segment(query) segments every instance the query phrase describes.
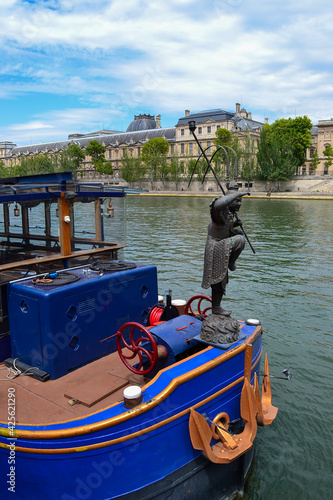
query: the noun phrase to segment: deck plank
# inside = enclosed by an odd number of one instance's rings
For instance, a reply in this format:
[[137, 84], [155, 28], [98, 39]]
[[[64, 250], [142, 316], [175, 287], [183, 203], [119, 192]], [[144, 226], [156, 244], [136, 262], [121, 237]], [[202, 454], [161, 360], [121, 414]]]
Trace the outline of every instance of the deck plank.
[[[105, 408], [123, 399], [123, 388], [127, 385], [133, 384], [143, 386], [145, 382], [144, 378], [129, 371], [121, 361], [117, 352], [116, 352], [88, 364], [58, 379], [41, 382], [28, 376], [22, 376], [6, 381], [1, 380], [0, 403], [0, 421], [7, 422], [7, 390], [2, 390], [6, 387], [15, 388], [16, 402], [16, 422], [30, 424], [37, 424], [64, 421], [78, 417], [82, 417]], [[80, 400], [81, 396], [86, 404], [79, 404], [70, 405], [69, 400], [73, 398]], [[4, 379], [7, 373], [6, 369], [0, 369], [0, 378]], [[98, 396], [94, 402], [93, 397], [94, 391]], [[4, 363], [0, 367], [4, 368]], [[111, 385], [112, 389], [110, 394]]]

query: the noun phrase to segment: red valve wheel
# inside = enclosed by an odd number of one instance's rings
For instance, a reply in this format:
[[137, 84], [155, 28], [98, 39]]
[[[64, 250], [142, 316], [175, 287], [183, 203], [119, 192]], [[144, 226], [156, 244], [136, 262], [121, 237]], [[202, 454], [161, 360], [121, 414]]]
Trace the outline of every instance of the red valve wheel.
[[[128, 322], [121, 326], [117, 333], [117, 349], [121, 360], [129, 370], [136, 374], [144, 375], [150, 372], [156, 365], [158, 358], [157, 344], [153, 336], [146, 327], [136, 322]], [[137, 358], [138, 358], [138, 366], [136, 367], [131, 365], [128, 360]], [[124, 331], [128, 328], [130, 328], [129, 337], [129, 341], [126, 341], [124, 337]], [[130, 353], [126, 354], [121, 350], [125, 347]], [[134, 335], [136, 329], [140, 330]], [[147, 368], [144, 367], [148, 364]]]
[[[206, 295], [195, 295], [188, 301], [185, 307], [185, 314], [190, 314], [194, 316], [199, 315], [204, 316], [202, 317], [207, 317], [207, 311], [211, 310], [212, 306], [205, 307], [202, 311], [201, 309], [201, 305], [203, 301], [208, 301], [211, 305], [212, 301], [212, 298]], [[198, 302], [196, 306], [197, 312], [194, 312], [193, 307], [193, 305], [192, 305], [195, 301], [199, 301]]]

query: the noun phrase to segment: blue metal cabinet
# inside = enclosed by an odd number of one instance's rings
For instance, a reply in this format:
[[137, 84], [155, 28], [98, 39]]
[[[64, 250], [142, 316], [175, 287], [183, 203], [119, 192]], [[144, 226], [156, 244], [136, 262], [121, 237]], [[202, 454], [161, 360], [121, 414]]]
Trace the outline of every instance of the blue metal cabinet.
[[73, 283], [57, 286], [43, 286], [33, 284], [32, 279], [12, 283], [9, 287], [9, 314], [11, 337], [12, 357], [17, 358], [31, 366], [35, 366], [48, 372], [53, 379], [63, 376], [69, 371], [116, 350], [116, 333], [120, 326], [129, 321], [135, 321], [146, 325], [149, 310], [158, 300], [156, 267], [137, 264], [137, 268], [122, 271], [106, 272], [100, 277], [96, 272], [89, 272], [88, 266], [69, 271], [76, 274], [80, 279]]

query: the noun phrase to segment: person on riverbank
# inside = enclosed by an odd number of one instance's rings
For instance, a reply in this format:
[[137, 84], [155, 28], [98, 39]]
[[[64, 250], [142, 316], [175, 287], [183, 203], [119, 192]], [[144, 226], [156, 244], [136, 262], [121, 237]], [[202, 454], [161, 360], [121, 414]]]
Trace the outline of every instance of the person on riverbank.
[[240, 225], [240, 221], [234, 220], [235, 214], [240, 209], [242, 196], [249, 194], [247, 193], [239, 193], [237, 183], [232, 181], [229, 185], [226, 195], [215, 198], [210, 205], [211, 220], [208, 226], [208, 232], [205, 250], [203, 278], [202, 281], [202, 287], [206, 289], [211, 287], [212, 291], [212, 313], [217, 315], [230, 316], [231, 311], [224, 310], [221, 306], [221, 300], [226, 291], [226, 286], [228, 282], [228, 269], [233, 272], [236, 268], [236, 261], [245, 246], [245, 238], [241, 230], [236, 228]]

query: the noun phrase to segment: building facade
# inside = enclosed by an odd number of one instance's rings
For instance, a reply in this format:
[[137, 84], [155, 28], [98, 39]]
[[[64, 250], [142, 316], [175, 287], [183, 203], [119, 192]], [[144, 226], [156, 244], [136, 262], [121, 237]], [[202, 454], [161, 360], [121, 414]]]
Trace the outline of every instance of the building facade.
[[[235, 112], [226, 111], [221, 109], [210, 110], [194, 113], [187, 110], [174, 127], [162, 128], [160, 115], [153, 116], [148, 114], [137, 115], [124, 132], [111, 130], [101, 130], [85, 134], [70, 134], [67, 140], [26, 146], [18, 146], [11, 142], [6, 141], [0, 142], [0, 159], [4, 162], [6, 167], [15, 166], [25, 157], [33, 157], [39, 154], [56, 155], [72, 144], [76, 144], [84, 151], [92, 139], [98, 140], [106, 149], [105, 160], [111, 162], [114, 179], [119, 179], [122, 160], [127, 154], [135, 158], [140, 157], [142, 146], [149, 140], [156, 137], [161, 137], [167, 140], [169, 144], [169, 150], [168, 155], [169, 161], [175, 157], [185, 162], [192, 158], [196, 160], [200, 154], [197, 144], [189, 129], [188, 122], [194, 120], [196, 124], [196, 134], [203, 149], [211, 147], [210, 154], [214, 151], [213, 147], [216, 131], [220, 128], [226, 129], [239, 138], [241, 145], [244, 141], [245, 134], [249, 134], [256, 146], [263, 123], [252, 119], [252, 114], [236, 103]], [[321, 175], [333, 173], [333, 168], [325, 169], [324, 164], [326, 157], [322, 154], [328, 144], [332, 145], [333, 129], [333, 117], [329, 120], [322, 120], [313, 128], [312, 145], [307, 152], [307, 159], [305, 165], [299, 169], [298, 175], [306, 175], [311, 173], [311, 159], [313, 154], [316, 149], [321, 162], [314, 173]], [[86, 178], [92, 179], [101, 177], [92, 166], [90, 157], [86, 156], [82, 164], [82, 172]]]
[[[325, 165], [327, 158], [324, 154], [324, 152], [328, 146], [333, 146], [333, 116], [328, 120], [319, 120], [317, 125], [312, 130], [312, 137], [311, 139], [312, 143], [311, 147], [307, 150], [306, 163], [299, 170], [300, 175], [316, 174], [317, 175], [333, 175], [333, 165], [327, 168]], [[316, 151], [319, 158], [319, 164], [314, 171], [312, 167], [312, 158]]]
[[[186, 160], [192, 158], [196, 160], [200, 154], [197, 144], [187, 125], [190, 120], [195, 120], [197, 125], [196, 133], [203, 148], [213, 146], [213, 142], [216, 137], [215, 132], [220, 128], [225, 128], [242, 141], [242, 137], [247, 130], [257, 142], [263, 124], [252, 119], [251, 113], [248, 112], [237, 103], [235, 112], [231, 112], [220, 109], [211, 110], [195, 113], [185, 110], [184, 116], [180, 118], [175, 127], [161, 128], [161, 115], [154, 116], [147, 114], [137, 115], [124, 132], [109, 130], [101, 130], [85, 134], [70, 134], [67, 140], [49, 143], [44, 143], [26, 146], [18, 146], [14, 143], [6, 142], [0, 143], [0, 158], [7, 167], [14, 166], [20, 163], [21, 159], [25, 157], [33, 157], [39, 154], [55, 155], [64, 150], [71, 144], [76, 144], [84, 151], [92, 139], [99, 141], [106, 149], [105, 160], [111, 162], [114, 178], [119, 178], [123, 158], [127, 154], [135, 158], [140, 157], [142, 146], [149, 140], [156, 137], [165, 138], [169, 144], [169, 150], [168, 157], [170, 162], [173, 157]], [[95, 178], [101, 176], [92, 168], [90, 156], [86, 156], [82, 164], [82, 171], [86, 177]]]

